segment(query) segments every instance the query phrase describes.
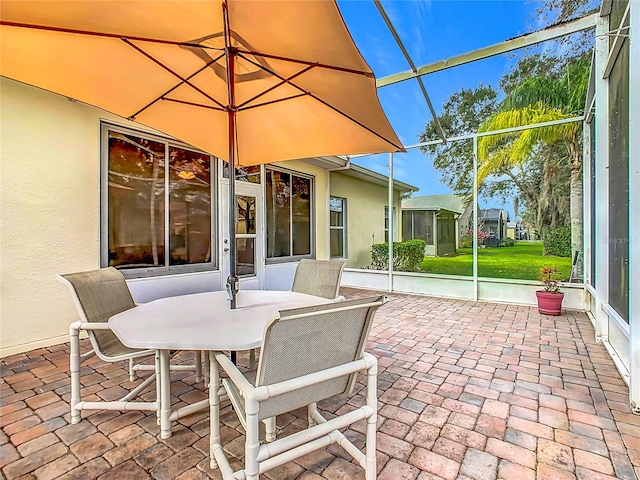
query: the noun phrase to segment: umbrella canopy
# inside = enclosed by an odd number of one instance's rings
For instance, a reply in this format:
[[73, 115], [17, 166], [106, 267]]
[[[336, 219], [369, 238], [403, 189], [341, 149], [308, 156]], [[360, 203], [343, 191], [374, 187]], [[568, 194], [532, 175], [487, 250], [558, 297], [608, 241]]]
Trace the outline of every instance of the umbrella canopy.
[[[1, 75], [82, 101], [157, 129], [225, 160], [229, 160], [228, 111], [236, 112], [235, 131], [236, 165], [252, 165], [314, 156], [398, 151], [403, 149], [379, 104], [373, 74], [359, 53], [334, 1], [272, 1], [228, 0], [228, 32], [226, 36], [223, 2], [210, 0], [196, 1], [1, 1]], [[225, 37], [234, 57], [234, 102], [229, 97]]]
[[[334, 1], [270, 1], [232, 0], [154, 1], [68, 0], [46, 1], [2, 0], [0, 11], [0, 75], [79, 100], [156, 129], [239, 166], [327, 155], [404, 151], [379, 104], [373, 74], [355, 46]], [[235, 241], [231, 241], [230, 283], [235, 293]], [[235, 212], [231, 212], [229, 229], [232, 240], [235, 235]], [[235, 205], [234, 181], [230, 181], [230, 209]]]

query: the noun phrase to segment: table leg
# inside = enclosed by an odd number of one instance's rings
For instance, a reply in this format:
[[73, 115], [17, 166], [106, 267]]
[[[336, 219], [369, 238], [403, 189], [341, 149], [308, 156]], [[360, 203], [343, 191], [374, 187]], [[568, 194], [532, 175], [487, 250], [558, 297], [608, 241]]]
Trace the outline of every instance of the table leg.
[[208, 352], [209, 366], [209, 382], [210, 418], [210, 465], [211, 469], [217, 468], [217, 463], [213, 454], [217, 448], [221, 448], [220, 439], [219, 413], [220, 407], [219, 389], [220, 389], [219, 367], [213, 351]]
[[170, 367], [169, 362], [170, 354], [169, 350], [159, 350], [160, 372], [160, 418], [161, 438], [166, 439], [172, 436], [170, 417], [171, 412], [170, 389]]

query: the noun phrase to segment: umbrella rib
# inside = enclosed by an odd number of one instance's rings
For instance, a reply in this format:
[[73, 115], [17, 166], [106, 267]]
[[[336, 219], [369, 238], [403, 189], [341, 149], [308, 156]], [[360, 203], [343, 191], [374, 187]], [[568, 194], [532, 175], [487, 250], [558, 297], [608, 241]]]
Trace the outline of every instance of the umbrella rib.
[[220, 50], [193, 43], [158, 39], [138, 36], [129, 36], [120, 34], [82, 30], [42, 25], [38, 25], [16, 22], [0, 20], [0, 25], [34, 29], [58, 32], [84, 35], [120, 39], [125, 39], [155, 43], [170, 45], [218, 50]]
[[346, 73], [350, 73], [359, 75], [363, 75], [369, 78], [374, 78], [373, 72], [365, 71], [332, 65], [315, 62], [296, 59], [253, 51], [240, 49], [237, 49], [238, 53], [259, 57], [285, 61], [295, 63], [306, 65], [315, 66], [326, 69], [335, 70]]
[[189, 86], [204, 96], [208, 99], [220, 106], [223, 110], [227, 108], [220, 102], [196, 86], [191, 83], [176, 72], [174, 71], [133, 43], [126, 38], [122, 38], [122, 41], [133, 48], [152, 61], [168, 72], [176, 77], [180, 80], [185, 84]]
[[[281, 86], [288, 83], [295, 78], [305, 73], [314, 67], [316, 65], [310, 65], [305, 68], [287, 78], [283, 79], [277, 84], [258, 94], [239, 105], [236, 107], [239, 109], [272, 91]], [[252, 63], [250, 59], [243, 57], [241, 57]]]
[[[135, 119], [137, 115], [138, 115], [145, 110], [160, 100], [165, 99], [164, 97], [176, 89], [180, 86], [184, 84], [184, 82], [180, 82], [165, 92], [160, 96], [149, 103], [143, 107], [131, 116], [130, 119]], [[186, 80], [189, 80], [200, 73], [221, 58], [225, 54], [221, 54], [220, 56], [208, 62], [202, 67], [187, 77]]]
[[284, 101], [299, 98], [309, 94], [309, 92], [302, 92], [300, 94], [274, 100], [254, 105], [248, 106], [242, 109], [243, 111], [252, 109]]
[[225, 107], [221, 107], [223, 108], [213, 106], [200, 104], [193, 102], [182, 100], [167, 98], [161, 98], [161, 100], [166, 101], [183, 104], [192, 106], [204, 108], [213, 110], [225, 112], [229, 110]]

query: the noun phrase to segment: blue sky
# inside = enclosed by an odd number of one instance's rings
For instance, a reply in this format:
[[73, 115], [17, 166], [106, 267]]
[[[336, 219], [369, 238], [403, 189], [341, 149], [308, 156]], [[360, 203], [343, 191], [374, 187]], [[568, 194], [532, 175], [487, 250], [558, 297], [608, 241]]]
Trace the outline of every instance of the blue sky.
[[[535, 16], [535, 9], [539, 2], [516, 0], [383, 0], [383, 5], [417, 67], [490, 45], [542, 28]], [[355, 42], [377, 78], [410, 69], [374, 4], [371, 0], [338, 0], [339, 7]], [[475, 88], [480, 82], [497, 87], [499, 79], [515, 63], [514, 54], [507, 54], [449, 69], [422, 78], [436, 112], [440, 112], [444, 101], [453, 93], [463, 88]], [[432, 117], [415, 79], [381, 88], [378, 96], [391, 123], [404, 145], [417, 144], [419, 135]], [[439, 182], [437, 172], [432, 168], [430, 159], [416, 149], [406, 154], [394, 155], [394, 178], [419, 187], [419, 195], [450, 193], [447, 187]], [[353, 162], [387, 175], [388, 155], [357, 158]], [[498, 206], [495, 202], [481, 201], [481, 207]]]

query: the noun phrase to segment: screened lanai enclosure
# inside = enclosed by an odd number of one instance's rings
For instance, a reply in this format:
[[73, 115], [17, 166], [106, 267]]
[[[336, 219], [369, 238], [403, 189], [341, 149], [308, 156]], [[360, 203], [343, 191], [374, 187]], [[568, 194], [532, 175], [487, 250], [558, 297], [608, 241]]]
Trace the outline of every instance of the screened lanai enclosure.
[[[391, 14], [377, 1], [373, 2], [382, 20], [375, 25], [389, 32], [410, 69], [381, 76], [376, 82], [386, 111], [385, 94], [395, 99], [390, 109], [422, 109], [427, 120], [415, 143], [410, 144], [403, 138], [407, 152], [351, 160], [388, 169], [390, 192], [393, 179], [410, 180], [421, 187], [407, 202], [404, 225], [393, 223], [391, 237], [398, 242], [417, 238], [425, 241], [427, 250], [437, 248], [437, 207], [419, 213], [414, 205], [429, 203], [429, 197], [464, 205], [456, 210], [456, 252], [438, 258], [426, 257], [417, 272], [403, 272], [393, 268], [393, 260], [385, 271], [347, 270], [345, 276], [349, 285], [467, 299], [522, 303], [535, 303], [536, 280], [540, 266], [558, 266], [567, 308], [586, 310], [594, 325], [597, 339], [604, 345], [630, 388], [630, 408], [640, 414], [640, 239], [640, 202], [636, 195], [640, 187], [640, 141], [634, 133], [640, 128], [640, 40], [637, 26], [640, 22], [640, 5], [633, 1], [609, 1], [583, 5], [582, 15], [561, 13], [557, 22], [542, 29], [470, 51], [424, 62], [425, 52], [415, 47], [416, 39], [406, 34], [409, 26], [395, 23]], [[495, 235], [483, 217], [490, 208], [509, 215], [509, 239], [490, 242]], [[504, 68], [513, 64], [496, 87], [476, 82], [477, 69]], [[451, 93], [438, 109], [429, 95], [441, 96], [440, 85], [450, 83], [464, 86]], [[463, 83], [458, 77], [467, 75], [474, 80]], [[388, 255], [393, 256], [393, 245], [388, 243]], [[418, 176], [429, 179], [420, 184]], [[453, 38], [442, 34], [451, 43]]]
[[[324, 155], [239, 168], [231, 184], [228, 165], [204, 148], [87, 104], [24, 84], [2, 71], [2, 225], [3, 303], [0, 357], [66, 342], [71, 308], [66, 293], [55, 289], [54, 274], [114, 265], [124, 273], [137, 301], [224, 288], [224, 280], [230, 272], [229, 248], [236, 248], [241, 289], [289, 290], [297, 262], [303, 258], [347, 260], [342, 286], [477, 301], [535, 305], [541, 267], [554, 268], [564, 296], [563, 309], [586, 311], [601, 342], [629, 386], [631, 410], [640, 414], [640, 102], [640, 2], [635, 0], [463, 1], [387, 2], [338, 0], [338, 8], [353, 41], [375, 77], [379, 103], [406, 152], [346, 156]], [[315, 66], [304, 64], [278, 79], [274, 87], [292, 84]], [[235, 185], [237, 223], [229, 222], [230, 185]], [[405, 263], [409, 242], [422, 248], [418, 259]], [[24, 70], [44, 78], [47, 72], [35, 61]], [[22, 22], [4, 21], [1, 28], [23, 28]], [[42, 284], [37, 293], [47, 300], [33, 301], [33, 284]], [[104, 78], [127, 77], [127, 73], [113, 69]], [[269, 89], [263, 103], [281, 103]], [[321, 86], [332, 92], [341, 86], [332, 80]], [[269, 64], [250, 54], [248, 63]], [[260, 124], [269, 139], [270, 121]], [[371, 72], [357, 71], [373, 83]], [[327, 139], [333, 126], [322, 125]]]

